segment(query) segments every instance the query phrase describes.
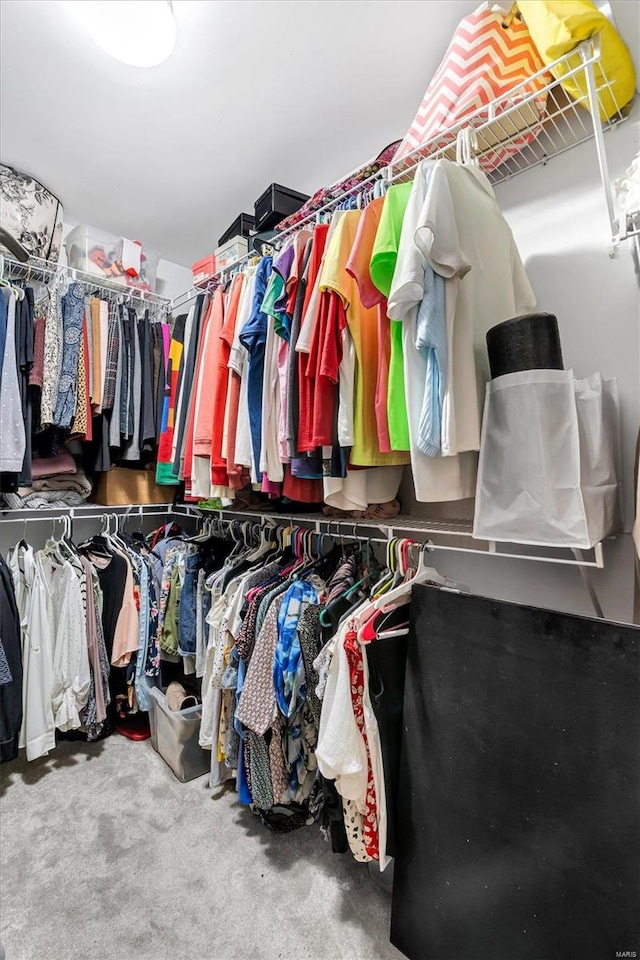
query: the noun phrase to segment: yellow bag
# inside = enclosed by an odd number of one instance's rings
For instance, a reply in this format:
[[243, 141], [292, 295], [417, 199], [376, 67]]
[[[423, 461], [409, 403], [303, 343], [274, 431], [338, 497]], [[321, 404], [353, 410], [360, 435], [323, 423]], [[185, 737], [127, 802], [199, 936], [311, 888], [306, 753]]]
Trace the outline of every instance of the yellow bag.
[[[628, 49], [612, 24], [596, 7], [590, 0], [519, 0], [517, 5], [543, 61], [548, 65], [572, 50], [580, 43], [600, 32], [601, 52], [600, 64], [595, 64], [596, 83], [599, 87], [604, 81], [603, 73], [612, 85], [611, 89], [605, 87], [599, 92], [601, 120], [606, 121], [634, 98], [636, 80], [634, 65]], [[566, 92], [575, 100], [583, 99], [587, 93], [585, 75], [581, 73], [567, 79], [562, 85]], [[565, 71], [563, 67], [551, 71], [560, 80]]]

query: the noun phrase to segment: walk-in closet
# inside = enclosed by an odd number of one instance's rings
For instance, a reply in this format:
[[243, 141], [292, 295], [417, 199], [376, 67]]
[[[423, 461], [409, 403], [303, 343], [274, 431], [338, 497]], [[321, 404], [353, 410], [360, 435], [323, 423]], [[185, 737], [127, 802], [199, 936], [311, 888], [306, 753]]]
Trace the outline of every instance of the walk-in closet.
[[326, 0], [1, 0], [0, 19], [0, 960], [512, 960], [605, 960], [640, 956], [640, 6], [636, 1]]

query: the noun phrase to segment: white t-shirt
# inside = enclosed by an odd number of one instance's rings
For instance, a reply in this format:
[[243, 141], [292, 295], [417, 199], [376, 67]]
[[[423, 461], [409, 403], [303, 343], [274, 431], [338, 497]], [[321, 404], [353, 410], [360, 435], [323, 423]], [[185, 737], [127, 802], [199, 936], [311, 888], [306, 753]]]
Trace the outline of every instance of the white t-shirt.
[[[474, 496], [476, 456], [469, 451], [479, 450], [481, 398], [488, 372], [485, 341], [486, 331], [498, 322], [531, 310], [536, 304], [509, 227], [499, 209], [489, 181], [479, 169], [443, 160], [437, 162], [425, 161], [418, 167], [404, 220], [397, 263], [387, 308], [390, 318], [402, 321], [406, 395], [416, 500], [423, 502], [453, 500]], [[441, 437], [442, 457], [427, 457], [418, 450], [416, 444], [427, 364], [415, 345], [417, 311], [424, 295], [425, 257], [435, 271], [446, 278], [445, 299], [447, 339], [447, 387], [443, 402]]]
[[[418, 449], [417, 440], [423, 406], [427, 366], [425, 356], [416, 346], [416, 325], [419, 306], [423, 299], [425, 274], [424, 257], [415, 240], [417, 227], [421, 223], [431, 174], [435, 165], [432, 161], [424, 161], [417, 170], [405, 213], [396, 264], [388, 304], [388, 317], [402, 322], [405, 392], [410, 440], [411, 461], [416, 501], [421, 502], [445, 502], [473, 497], [475, 492], [477, 455], [469, 453], [459, 456], [427, 456]], [[452, 318], [447, 316], [448, 347], [448, 395], [451, 383], [451, 335], [453, 327]], [[445, 394], [442, 415], [443, 436], [445, 418], [451, 415], [451, 406], [447, 407]], [[449, 295], [449, 280], [445, 294]]]
[[496, 324], [535, 309], [536, 299], [526, 274], [510, 228], [498, 206], [493, 189], [486, 175], [478, 167], [457, 164], [449, 160], [439, 160], [432, 171], [427, 193], [415, 234], [415, 243], [436, 272], [451, 280], [446, 289], [447, 326], [452, 328], [451, 368], [453, 412], [446, 414], [451, 433], [444, 436], [443, 448], [452, 453], [479, 449], [482, 402], [486, 381], [490, 379], [486, 346], [486, 332]]
[[362, 814], [366, 811], [366, 795], [368, 779], [367, 755], [364, 741], [359, 731], [353, 710], [349, 666], [344, 641], [347, 628], [345, 623], [338, 633], [323, 700], [316, 752], [318, 766], [323, 776], [336, 781], [336, 788], [343, 798], [353, 800]]

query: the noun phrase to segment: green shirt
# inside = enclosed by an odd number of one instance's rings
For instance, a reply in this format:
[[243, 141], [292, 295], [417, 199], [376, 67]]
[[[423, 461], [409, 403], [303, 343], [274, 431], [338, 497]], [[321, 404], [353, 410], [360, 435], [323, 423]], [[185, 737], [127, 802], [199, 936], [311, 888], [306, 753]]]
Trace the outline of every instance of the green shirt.
[[[389, 296], [396, 264], [404, 216], [413, 184], [409, 182], [391, 186], [387, 191], [378, 229], [373, 247], [370, 268], [371, 279], [377, 288], [385, 297]], [[405, 451], [410, 449], [410, 443], [404, 385], [404, 362], [402, 342], [402, 322], [390, 321], [390, 342], [391, 346], [387, 398], [387, 409], [390, 445], [393, 450]]]

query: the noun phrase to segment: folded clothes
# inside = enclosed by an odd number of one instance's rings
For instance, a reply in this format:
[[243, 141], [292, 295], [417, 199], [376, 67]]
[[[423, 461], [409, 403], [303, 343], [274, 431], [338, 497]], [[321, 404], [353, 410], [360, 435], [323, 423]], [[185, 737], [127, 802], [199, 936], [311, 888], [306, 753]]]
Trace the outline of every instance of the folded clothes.
[[77, 465], [72, 455], [65, 449], [61, 449], [55, 456], [45, 457], [34, 456], [31, 467], [32, 479], [36, 479], [61, 475], [75, 474], [77, 471]]
[[27, 496], [31, 490], [36, 493], [47, 491], [56, 491], [60, 492], [71, 491], [78, 493], [84, 499], [90, 495], [92, 487], [84, 472], [80, 469], [73, 475], [63, 475], [48, 477], [42, 477], [33, 481], [32, 488], [19, 488], [18, 493], [22, 496]]
[[17, 494], [4, 493], [3, 497], [6, 505], [9, 509], [34, 509], [60, 507], [73, 507], [81, 505], [87, 498], [74, 491], [51, 491], [33, 492], [24, 497]]
[[32, 487], [19, 487], [16, 494], [4, 494], [4, 498], [8, 506], [13, 509], [30, 509], [73, 506], [78, 506], [84, 502], [91, 493], [92, 487], [83, 470], [79, 468], [75, 474], [68, 474], [49, 477], [44, 477], [34, 480]]

